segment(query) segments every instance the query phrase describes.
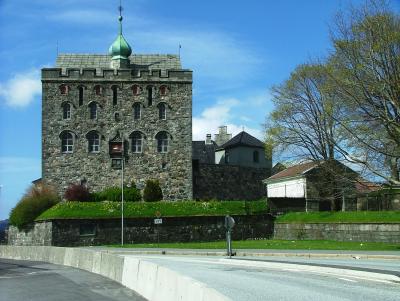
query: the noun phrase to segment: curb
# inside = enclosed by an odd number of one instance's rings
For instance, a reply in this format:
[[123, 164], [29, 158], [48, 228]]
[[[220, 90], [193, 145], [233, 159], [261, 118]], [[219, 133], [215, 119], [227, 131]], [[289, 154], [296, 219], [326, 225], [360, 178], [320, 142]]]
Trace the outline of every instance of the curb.
[[[249, 252], [241, 250], [236, 250], [236, 256], [247, 257], [291, 257], [314, 258], [341, 258], [372, 259], [395, 260], [400, 260], [400, 255], [378, 254], [352, 253], [311, 253], [301, 252], [297, 253], [279, 252], [273, 252], [269, 253], [263, 252]], [[115, 254], [127, 255], [131, 254], [154, 255], [168, 255], [191, 256], [227, 256], [226, 251], [198, 251], [192, 250], [188, 251], [180, 250], [167, 250], [169, 249], [161, 250], [158, 249], [156, 250], [151, 249], [147, 250], [134, 250], [136, 249], [124, 250], [101, 249], [103, 252]]]

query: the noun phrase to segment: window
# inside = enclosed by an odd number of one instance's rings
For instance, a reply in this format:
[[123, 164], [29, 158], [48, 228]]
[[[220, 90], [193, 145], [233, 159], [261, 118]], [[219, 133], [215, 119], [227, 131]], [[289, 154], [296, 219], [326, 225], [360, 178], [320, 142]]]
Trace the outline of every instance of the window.
[[151, 87], [147, 87], [147, 94], [148, 106], [151, 106], [153, 102], [153, 87], [149, 86]]
[[79, 87], [78, 89], [79, 99], [79, 106], [82, 106], [83, 104], [84, 89], [83, 87]]
[[68, 86], [66, 85], [61, 85], [59, 88], [61, 94], [63, 95], [67, 95], [68, 93]]
[[164, 103], [160, 103], [158, 106], [159, 110], [159, 119], [161, 120], [165, 120], [166, 118], [166, 107]]
[[141, 107], [140, 103], [134, 103], [133, 108], [133, 116], [134, 120], [137, 120], [141, 118]]
[[120, 115], [117, 111], [114, 115], [114, 118], [116, 122], [119, 122], [121, 120]]
[[139, 132], [134, 132], [131, 137], [132, 139], [132, 152], [135, 153], [141, 153], [142, 151], [143, 141], [143, 137], [141, 133]]
[[89, 115], [90, 119], [96, 119], [97, 117], [97, 104], [95, 102], [91, 102], [89, 105]]
[[132, 88], [132, 92], [134, 96], [139, 95], [141, 93], [141, 89], [140, 86], [136, 85], [133, 85]]
[[98, 133], [96, 132], [90, 132], [87, 137], [88, 141], [88, 151], [91, 153], [96, 153], [100, 151], [100, 137]]
[[80, 224], [79, 229], [79, 235], [82, 236], [92, 236], [96, 234], [96, 229], [94, 224]]
[[65, 103], [62, 105], [63, 113], [63, 119], [70, 119], [71, 117], [71, 105], [69, 103]]
[[113, 169], [122, 169], [122, 159], [112, 159], [111, 165]]
[[161, 86], [160, 89], [160, 95], [163, 96], [167, 95], [168, 90], [166, 86]]
[[116, 101], [118, 101], [117, 96], [118, 98], [117, 91], [117, 86], [112, 86], [112, 94], [113, 102], [113, 106], [116, 106], [118, 102]]
[[73, 142], [73, 137], [72, 133], [68, 132], [63, 132], [61, 135], [61, 146], [62, 153], [72, 153], [73, 151], [73, 146], [74, 140]]
[[169, 143], [168, 134], [165, 132], [160, 132], [156, 135], [157, 143], [157, 151], [160, 153], [164, 153], [168, 152]]
[[100, 95], [102, 95], [102, 86], [98, 85], [96, 85], [94, 89], [95, 90], [95, 94], [99, 96]]
[[230, 158], [230, 154], [228, 150], [226, 150], [225, 153], [225, 164], [229, 164]]
[[254, 151], [253, 154], [253, 161], [254, 163], [258, 163], [259, 161], [259, 152], [258, 151]]

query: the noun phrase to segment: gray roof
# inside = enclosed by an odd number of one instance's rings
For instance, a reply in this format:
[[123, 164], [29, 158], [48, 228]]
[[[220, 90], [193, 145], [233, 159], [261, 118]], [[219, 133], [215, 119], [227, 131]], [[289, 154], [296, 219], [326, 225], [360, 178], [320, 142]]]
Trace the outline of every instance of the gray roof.
[[247, 146], [260, 148], [264, 148], [264, 143], [262, 142], [258, 139], [252, 136], [243, 130], [242, 132], [235, 136], [217, 149], [226, 149], [231, 148], [237, 146]]
[[[59, 54], [56, 61], [56, 67], [63, 68], [85, 68], [110, 69], [111, 55], [94, 54]], [[132, 69], [151, 70], [158, 69], [163, 70], [178, 69], [182, 69], [179, 56], [175, 55], [163, 54], [144, 55], [138, 54], [134, 54], [129, 57]]]

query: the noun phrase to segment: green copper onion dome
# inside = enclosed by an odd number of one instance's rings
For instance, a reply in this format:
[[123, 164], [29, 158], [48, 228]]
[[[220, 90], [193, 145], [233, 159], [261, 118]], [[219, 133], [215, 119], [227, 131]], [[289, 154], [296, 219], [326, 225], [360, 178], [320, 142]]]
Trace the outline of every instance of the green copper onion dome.
[[132, 50], [130, 46], [122, 34], [122, 16], [120, 15], [118, 19], [120, 24], [119, 34], [116, 39], [110, 47], [109, 49], [109, 53], [112, 57], [113, 60], [118, 59], [128, 59], [132, 52]]

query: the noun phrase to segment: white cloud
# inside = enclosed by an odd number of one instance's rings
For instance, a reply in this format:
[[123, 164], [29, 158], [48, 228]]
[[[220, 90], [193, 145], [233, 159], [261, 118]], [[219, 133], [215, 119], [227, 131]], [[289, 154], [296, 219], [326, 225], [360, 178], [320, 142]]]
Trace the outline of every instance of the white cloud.
[[0, 83], [0, 97], [7, 106], [14, 107], [25, 107], [29, 105], [35, 98], [37, 96], [41, 94], [41, 87], [40, 74], [39, 70], [30, 70], [23, 73], [19, 73], [15, 75], [5, 83]]
[[235, 123], [238, 121], [233, 112], [234, 109], [239, 108], [242, 104], [240, 101], [234, 98], [230, 98], [228, 99], [223, 99], [218, 101], [215, 105], [208, 107], [198, 116], [193, 117], [193, 125], [192, 129], [193, 133], [193, 140], [205, 140], [206, 134], [213, 134], [217, 133], [219, 126], [226, 125], [228, 129], [228, 132], [233, 134], [233, 136], [244, 130], [250, 134], [260, 139], [264, 139], [261, 130], [246, 126], [244, 123]]

